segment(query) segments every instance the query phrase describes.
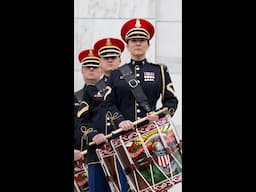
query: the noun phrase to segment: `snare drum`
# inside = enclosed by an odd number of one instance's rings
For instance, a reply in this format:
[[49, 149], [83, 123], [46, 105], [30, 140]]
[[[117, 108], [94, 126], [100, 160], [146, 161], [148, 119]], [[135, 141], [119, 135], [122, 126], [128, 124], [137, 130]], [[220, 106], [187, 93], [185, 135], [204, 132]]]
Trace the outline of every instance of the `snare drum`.
[[136, 129], [136, 131], [128, 133], [115, 139], [111, 139], [111, 144], [114, 151], [120, 162], [132, 189], [137, 192], [147, 192], [151, 191], [158, 192], [168, 191], [173, 186], [182, 181], [182, 153], [177, 135], [170, 116], [166, 114], [166, 116], [153, 123], [145, 125]]
[[86, 157], [83, 159], [79, 159], [81, 160], [74, 161], [74, 180], [75, 190], [78, 192], [89, 192], [88, 181], [88, 169], [87, 164]]
[[105, 144], [96, 149], [96, 152], [102, 167], [105, 174], [110, 187], [112, 192], [120, 192], [121, 190], [121, 186], [118, 171], [117, 164], [117, 160], [113, 150], [110, 143], [106, 143], [108, 144]]

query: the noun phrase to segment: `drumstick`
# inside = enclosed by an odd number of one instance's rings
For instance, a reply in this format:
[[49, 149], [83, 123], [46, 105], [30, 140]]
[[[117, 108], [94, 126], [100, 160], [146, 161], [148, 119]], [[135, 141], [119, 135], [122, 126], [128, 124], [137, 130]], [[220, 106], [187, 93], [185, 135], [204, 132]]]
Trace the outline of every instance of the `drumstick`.
[[87, 150], [83, 150], [85, 151], [81, 151], [82, 156], [83, 155], [87, 154]]
[[[147, 120], [147, 116], [144, 117], [133, 122], [133, 124], [134, 126], [138, 124], [143, 122], [143, 121]], [[164, 108], [156, 112], [157, 116], [158, 115], [161, 113], [163, 113], [167, 111], [168, 109], [169, 108]], [[111, 132], [113, 133], [111, 134], [117, 134], [123, 131], [123, 130], [124, 129], [120, 128]]]
[[[107, 140], [108, 139], [112, 137], [112, 136], [117, 134], [123, 131], [123, 130], [122, 128], [118, 128], [118, 129], [111, 132], [110, 134], [106, 135]], [[133, 122], [133, 124], [134, 126], [138, 124], [143, 122], [143, 121], [147, 120], [147, 116], [144, 117]], [[166, 106], [165, 108], [164, 108], [160, 110], [155, 112], [158, 116], [160, 114], [163, 113], [167, 113], [168, 109]], [[90, 146], [97, 144], [93, 141], [89, 143], [89, 147]]]

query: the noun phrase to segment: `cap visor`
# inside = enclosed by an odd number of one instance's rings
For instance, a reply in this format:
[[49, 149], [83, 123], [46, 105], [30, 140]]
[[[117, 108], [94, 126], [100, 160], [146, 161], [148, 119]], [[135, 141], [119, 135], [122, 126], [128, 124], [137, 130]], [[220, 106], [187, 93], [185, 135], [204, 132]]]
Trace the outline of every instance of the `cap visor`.
[[83, 67], [99, 67], [99, 64], [84, 64]]
[[100, 56], [104, 58], [111, 57], [119, 57], [121, 55], [114, 53], [109, 53], [111, 54], [105, 54]]
[[134, 36], [131, 36], [127, 38], [127, 40], [134, 39], [144, 39], [148, 40], [148, 38], [144, 36], [138, 35]]

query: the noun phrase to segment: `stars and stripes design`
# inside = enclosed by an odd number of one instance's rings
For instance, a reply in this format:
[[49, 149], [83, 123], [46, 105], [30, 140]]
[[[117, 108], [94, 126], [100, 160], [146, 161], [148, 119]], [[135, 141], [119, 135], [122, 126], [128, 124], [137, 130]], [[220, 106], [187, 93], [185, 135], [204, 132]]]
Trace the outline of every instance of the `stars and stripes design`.
[[168, 163], [168, 155], [162, 155], [157, 157], [158, 161], [158, 165], [163, 167], [167, 167]]
[[[169, 163], [169, 158], [168, 154], [160, 140], [160, 138], [157, 140], [155, 140], [154, 145], [155, 149], [155, 153], [157, 161], [157, 164], [162, 167], [167, 167]], [[166, 130], [161, 130], [161, 132], [162, 132]]]
[[163, 167], [167, 167], [169, 163], [169, 159], [168, 154], [167, 155], [165, 151], [162, 147], [162, 149], [155, 152], [157, 163], [159, 166]]

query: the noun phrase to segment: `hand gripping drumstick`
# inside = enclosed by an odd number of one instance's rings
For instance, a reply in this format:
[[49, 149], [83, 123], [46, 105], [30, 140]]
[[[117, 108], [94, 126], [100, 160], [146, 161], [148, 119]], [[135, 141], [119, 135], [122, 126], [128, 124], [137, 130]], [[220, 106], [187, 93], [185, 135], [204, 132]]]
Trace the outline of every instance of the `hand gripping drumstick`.
[[81, 152], [82, 155], [86, 155], [87, 154], [87, 150], [85, 150]]
[[[123, 130], [122, 128], [118, 128], [118, 129], [111, 132], [110, 134], [106, 135], [107, 140], [108, 139], [112, 137], [112, 136], [117, 134], [123, 131]], [[138, 124], [143, 122], [143, 121], [147, 120], [147, 116], [144, 117], [133, 122], [133, 124], [134, 126]], [[168, 109], [167, 107], [164, 108], [158, 111], [156, 111], [157, 116], [158, 115], [162, 113], [167, 113]], [[93, 141], [89, 143], [89, 147], [90, 146], [97, 144]]]

